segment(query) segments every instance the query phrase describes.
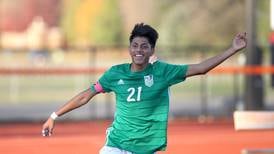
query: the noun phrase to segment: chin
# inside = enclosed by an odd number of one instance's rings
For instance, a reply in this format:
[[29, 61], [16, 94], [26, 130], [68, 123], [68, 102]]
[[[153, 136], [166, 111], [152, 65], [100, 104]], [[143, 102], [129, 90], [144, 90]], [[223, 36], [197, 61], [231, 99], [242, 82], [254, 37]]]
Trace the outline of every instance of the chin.
[[136, 65], [143, 66], [141, 65], [146, 65], [148, 63], [148, 59], [146, 62], [146, 59], [144, 59], [140, 60], [142, 59], [136, 60], [133, 59], [133, 63]]
[[141, 64], [146, 63], [142, 60], [133, 60], [133, 63], [137, 65], [143, 65]]
[[134, 62], [135, 65], [144, 65], [146, 63], [140, 62]]

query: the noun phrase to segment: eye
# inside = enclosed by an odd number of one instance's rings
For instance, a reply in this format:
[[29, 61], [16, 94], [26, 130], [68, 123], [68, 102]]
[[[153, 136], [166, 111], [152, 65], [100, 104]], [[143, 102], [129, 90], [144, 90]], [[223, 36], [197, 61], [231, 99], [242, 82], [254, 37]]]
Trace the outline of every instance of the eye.
[[133, 48], [137, 48], [139, 46], [136, 44], [132, 44], [131, 47]]
[[148, 49], [149, 47], [147, 44], [146, 45], [142, 45], [141, 48], [144, 49]]

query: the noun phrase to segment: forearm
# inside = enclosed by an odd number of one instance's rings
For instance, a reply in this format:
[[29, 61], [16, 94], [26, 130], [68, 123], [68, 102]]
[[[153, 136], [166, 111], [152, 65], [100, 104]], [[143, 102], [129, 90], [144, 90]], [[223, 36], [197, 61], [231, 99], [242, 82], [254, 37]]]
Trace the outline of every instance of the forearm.
[[96, 93], [91, 91], [92, 90], [88, 89], [80, 93], [74, 97], [70, 100], [68, 102], [55, 112], [58, 116], [60, 116], [70, 111], [80, 107], [84, 105], [89, 102], [89, 101], [92, 97], [96, 95]]
[[218, 55], [208, 59], [198, 64], [189, 65], [189, 67], [186, 75], [187, 77], [195, 75], [204, 74], [211, 70], [217, 66], [228, 58], [235, 54], [237, 52], [246, 47], [247, 43], [246, 33], [245, 32], [243, 33], [238, 33], [234, 38], [232, 44], [232, 46], [224, 52]]
[[202, 72], [202, 73], [206, 73], [214, 68], [223, 62], [230, 57], [236, 53], [236, 50], [231, 47], [231, 48], [228, 49], [224, 52], [220, 54], [205, 60], [206, 61], [201, 62], [200, 64]]
[[57, 111], [52, 113], [51, 115], [45, 123], [43, 124], [42, 133], [43, 136], [51, 136], [54, 128], [54, 123], [55, 118], [64, 114], [85, 104], [88, 103], [88, 102], [91, 98], [97, 94], [97, 93], [92, 91], [89, 89], [86, 90], [80, 93], [74, 97], [63, 106]]
[[205, 60], [200, 63], [196, 64], [190, 64], [189, 67], [188, 71], [186, 75], [188, 77], [196, 75], [206, 74], [206, 73], [214, 68], [233, 55], [238, 51], [231, 47], [230, 48], [223, 52], [222, 53], [210, 58]]

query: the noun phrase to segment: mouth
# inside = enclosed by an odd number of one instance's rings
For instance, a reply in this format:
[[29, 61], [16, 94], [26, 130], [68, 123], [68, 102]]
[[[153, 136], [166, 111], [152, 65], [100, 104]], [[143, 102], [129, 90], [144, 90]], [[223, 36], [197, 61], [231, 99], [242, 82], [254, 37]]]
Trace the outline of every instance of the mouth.
[[137, 54], [136, 53], [135, 57], [143, 57], [145, 55]]
[[137, 63], [141, 63], [145, 60], [144, 59], [145, 56], [141, 54], [137, 54], [133, 56], [133, 58], [136, 64]]

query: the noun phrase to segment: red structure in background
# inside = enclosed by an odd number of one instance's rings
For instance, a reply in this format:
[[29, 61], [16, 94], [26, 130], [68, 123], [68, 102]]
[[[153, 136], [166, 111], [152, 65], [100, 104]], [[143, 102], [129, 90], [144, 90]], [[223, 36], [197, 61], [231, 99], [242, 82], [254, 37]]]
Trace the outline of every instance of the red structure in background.
[[273, 32], [270, 34], [269, 41], [271, 45], [274, 44], [274, 32]]
[[59, 25], [59, 20], [61, 12], [61, 6], [62, 0], [1, 0], [0, 3], [0, 32], [21, 32], [25, 30], [36, 16], [41, 16], [47, 24], [50, 27]]

